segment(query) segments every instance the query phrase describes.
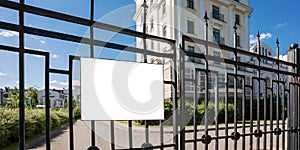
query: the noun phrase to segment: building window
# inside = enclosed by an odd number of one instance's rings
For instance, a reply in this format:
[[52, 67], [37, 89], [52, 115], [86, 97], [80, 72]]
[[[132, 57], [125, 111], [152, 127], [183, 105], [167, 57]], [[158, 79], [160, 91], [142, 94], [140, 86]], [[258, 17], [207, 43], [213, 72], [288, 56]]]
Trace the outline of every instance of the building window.
[[[218, 52], [214, 51], [213, 54], [214, 56], [220, 58], [221, 56], [220, 52]], [[214, 64], [220, 64], [220, 62], [218, 61], [214, 61]]]
[[241, 40], [239, 35], [238, 34], [236, 38], [237, 46], [237, 47], [241, 47]]
[[150, 49], [154, 49], [154, 43], [152, 39], [150, 45], [151, 43], [151, 45]]
[[[188, 46], [188, 51], [191, 52], [195, 52], [195, 47], [193, 46]], [[189, 57], [189, 60], [193, 62], [195, 62], [195, 58], [193, 57]]]
[[187, 0], [187, 8], [189, 8], [194, 9], [194, 0]]
[[152, 20], [151, 18], [150, 26], [150, 30], [151, 32], [154, 28], [153, 18]]
[[213, 18], [219, 20], [224, 21], [224, 15], [222, 14], [220, 14], [220, 8], [216, 6], [213, 5], [212, 8], [212, 14]]
[[188, 33], [194, 34], [194, 22], [192, 21], [187, 21], [188, 31]]
[[220, 31], [221, 30], [214, 28], [213, 29], [213, 34], [214, 40], [220, 44], [224, 44], [225, 42], [224, 38], [222, 36], [221, 38]]
[[218, 87], [221, 88], [225, 88], [226, 83], [225, 82], [225, 75], [223, 74], [219, 74], [218, 77]]
[[165, 24], [162, 28], [162, 33], [163, 37], [166, 37], [167, 33], [166, 34], [167, 30], [166, 32], [166, 26]]
[[237, 14], [235, 14], [235, 23], [238, 25], [240, 25], [240, 16]]

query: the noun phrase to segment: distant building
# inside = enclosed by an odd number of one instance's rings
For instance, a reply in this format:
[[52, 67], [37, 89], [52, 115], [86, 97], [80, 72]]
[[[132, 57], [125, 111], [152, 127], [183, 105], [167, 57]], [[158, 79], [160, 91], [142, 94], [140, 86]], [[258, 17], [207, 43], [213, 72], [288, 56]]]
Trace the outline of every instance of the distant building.
[[[50, 104], [50, 108], [57, 108], [55, 107], [65, 108], [65, 102], [69, 101], [68, 100], [68, 95], [64, 93], [64, 90], [59, 90], [53, 89], [49, 91]], [[38, 100], [39, 100], [41, 105], [45, 105], [45, 90], [43, 90], [38, 93]]]
[[[260, 83], [260, 96], [262, 99], [265, 95], [265, 93], [269, 95], [270, 95], [270, 91], [265, 92], [265, 86], [270, 87], [272, 87], [273, 80], [277, 80], [277, 74], [273, 72], [263, 71], [261, 71], [261, 78], [267, 79], [265, 84], [262, 80]], [[271, 49], [267, 44], [263, 43], [261, 43], [260, 50], [261, 50], [260, 54], [263, 56], [272, 57], [272, 58], [276, 58], [278, 57], [274, 54], [274, 50]], [[271, 62], [267, 60], [261, 59], [261, 66], [263, 67], [277, 69], [277, 64], [273, 62]], [[289, 80], [287, 75], [281, 74], [280, 75], [279, 80], [284, 82], [286, 87], [284, 88], [288, 88], [288, 84]], [[250, 49], [250, 53], [251, 52], [259, 54], [258, 50], [257, 45], [253, 45]], [[288, 61], [287, 58], [288, 58], [288, 54], [286, 55], [279, 55], [279, 59], [284, 61]], [[288, 67], [284, 65], [281, 64], [279, 67], [280, 70], [284, 71], [288, 71]], [[253, 64], [257, 63], [257, 59], [251, 57], [250, 60]], [[273, 94], [276, 94], [277, 90], [276, 84], [274, 84], [273, 87]], [[258, 87], [258, 83], [253, 83], [254, 88], [257, 89]], [[254, 90], [254, 99], [256, 99], [257, 91], [259, 90]], [[283, 89], [282, 88], [282, 85], [280, 85], [279, 89]], [[254, 70], [254, 74], [256, 73]], [[282, 90], [278, 91], [280, 92]]]

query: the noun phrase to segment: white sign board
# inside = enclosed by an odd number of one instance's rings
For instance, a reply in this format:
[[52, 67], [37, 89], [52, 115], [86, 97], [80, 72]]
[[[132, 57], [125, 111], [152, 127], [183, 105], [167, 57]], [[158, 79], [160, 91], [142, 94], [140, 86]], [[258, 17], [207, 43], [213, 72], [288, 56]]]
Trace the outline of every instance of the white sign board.
[[163, 65], [141, 63], [110, 60], [86, 58], [80, 58], [81, 72], [81, 116], [82, 120], [163, 120], [164, 118], [163, 85]]

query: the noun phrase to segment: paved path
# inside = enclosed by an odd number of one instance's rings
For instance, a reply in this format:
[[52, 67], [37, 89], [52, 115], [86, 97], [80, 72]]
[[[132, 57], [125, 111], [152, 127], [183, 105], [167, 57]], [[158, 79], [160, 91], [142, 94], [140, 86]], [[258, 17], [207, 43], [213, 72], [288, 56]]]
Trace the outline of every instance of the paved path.
[[[76, 150], [82, 150], [87, 149], [90, 145], [91, 140], [90, 131], [90, 122], [78, 121], [74, 125], [74, 141]], [[102, 121], [100, 122], [96, 122], [96, 145], [102, 150], [107, 150], [111, 149], [111, 138], [110, 121]], [[114, 127], [115, 126], [114, 135], [115, 133], [115, 144], [116, 148], [129, 148], [128, 125], [119, 122], [115, 122]], [[51, 149], [56, 150], [65, 150], [69, 149], [69, 128], [65, 127], [55, 138], [52, 138], [51, 145]], [[145, 131], [144, 127], [139, 126], [135, 126], [132, 130], [133, 130], [133, 142], [132, 140], [133, 147], [140, 147], [145, 141]], [[159, 127], [150, 127], [150, 136], [149, 140], [151, 144], [156, 145], [160, 145], [160, 133]], [[164, 134], [163, 136], [165, 144], [171, 144], [173, 135], [171, 132], [173, 127], [164, 127]], [[42, 143], [30, 148], [31, 149], [44, 150], [46, 144]], [[246, 149], [250, 149], [250, 137], [246, 137], [245, 141], [245, 145]], [[224, 149], [225, 144], [225, 140], [223, 139], [218, 142], [219, 149]], [[193, 139], [193, 133], [186, 133], [186, 140]], [[229, 149], [233, 149], [234, 141], [230, 139], [228, 145]], [[185, 145], [187, 150], [193, 149], [193, 143], [189, 143]], [[266, 145], [270, 149], [270, 136], [268, 133]], [[214, 139], [209, 145], [209, 149], [214, 149], [215, 145]], [[242, 137], [237, 143], [238, 149], [241, 149], [242, 143]], [[205, 146], [200, 142], [197, 143], [197, 149], [201, 149]], [[273, 136], [273, 148], [276, 148], [276, 136]], [[225, 135], [225, 130], [219, 130], [219, 136]], [[256, 143], [257, 141], [255, 137], [253, 137], [253, 141], [254, 149], [256, 149]], [[260, 149], [263, 149], [263, 136], [260, 141]], [[282, 137], [282, 133], [279, 137], [279, 144], [281, 149]], [[209, 131], [210, 136], [215, 136], [215, 131]], [[203, 134], [203, 132], [200, 132], [196, 135], [200, 138]], [[233, 133], [233, 129], [229, 129], [229, 134]], [[251, 130], [246, 127], [246, 131], [247, 133]], [[238, 129], [238, 132], [242, 133], [242, 129]], [[187, 130], [192, 129], [192, 127], [187, 127]], [[285, 141], [287, 138], [287, 134], [285, 134]], [[174, 149], [172, 148], [166, 148], [169, 149]], [[256, 128], [254, 126], [254, 131]], [[263, 127], [260, 128], [263, 129]]]

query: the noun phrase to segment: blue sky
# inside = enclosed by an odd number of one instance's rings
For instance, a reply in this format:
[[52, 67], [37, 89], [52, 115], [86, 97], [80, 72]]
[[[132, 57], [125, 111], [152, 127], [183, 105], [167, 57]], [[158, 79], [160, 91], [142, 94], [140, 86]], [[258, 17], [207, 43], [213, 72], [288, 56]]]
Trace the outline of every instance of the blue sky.
[[[251, 42], [255, 42], [256, 34], [259, 29], [263, 42], [269, 44], [271, 48], [275, 49], [275, 41], [278, 36], [280, 43], [280, 53], [285, 54], [291, 43], [300, 41], [297, 38], [300, 33], [298, 29], [300, 23], [297, 17], [300, 15], [297, 9], [300, 3], [298, 0], [289, 0], [288, 2], [281, 0], [265, 1], [267, 0], [250, 0], [249, 4], [254, 10], [250, 19], [250, 32]], [[51, 68], [60, 69], [67, 69], [68, 65], [68, 54], [88, 56], [89, 54], [84, 51], [90, 48], [86, 45], [47, 38], [30, 35], [25, 35], [25, 47], [45, 51], [52, 53], [50, 62]], [[135, 9], [134, 0], [110, 0], [106, 1], [100, 0], [95, 0], [95, 20], [116, 25], [122, 27], [134, 29], [134, 23], [132, 19]], [[89, 18], [89, 0], [26, 0], [26, 4], [66, 13], [84, 18]], [[73, 24], [28, 14], [25, 14], [25, 25], [55, 31], [72, 34], [79, 36], [88, 36], [88, 28], [83, 26]], [[0, 64], [0, 87], [11, 86], [9, 87], [18, 86], [18, 55], [15, 53], [0, 51], [0, 60], [2, 60]], [[34, 87], [40, 89], [44, 88], [44, 58], [30, 55], [26, 55], [25, 72], [26, 87]], [[122, 35], [116, 35], [112, 33], [101, 30], [96, 30], [96, 39], [107, 40], [128, 45], [134, 45], [135, 38]], [[18, 33], [0, 29], [0, 44], [12, 46], [18, 46]], [[113, 51], [106, 49], [95, 47], [96, 55], [98, 57], [125, 59], [132, 59], [133, 55], [123, 54], [119, 55], [118, 51]], [[0, 21], [3, 21], [18, 24], [18, 12], [0, 7]], [[51, 74], [50, 79], [51, 88], [64, 88], [68, 87], [68, 76]], [[74, 83], [78, 83], [78, 76], [75, 76]], [[78, 69], [78, 62], [75, 62], [75, 69]]]

